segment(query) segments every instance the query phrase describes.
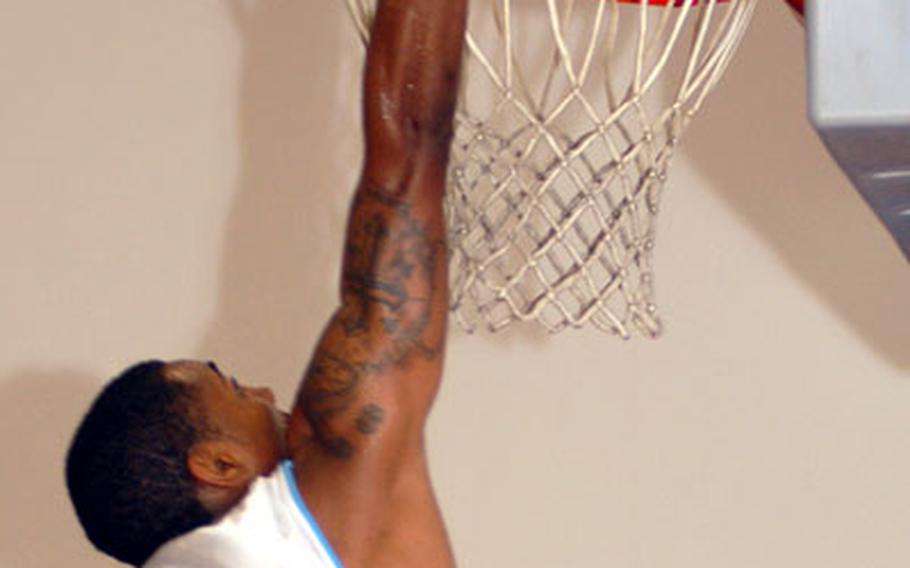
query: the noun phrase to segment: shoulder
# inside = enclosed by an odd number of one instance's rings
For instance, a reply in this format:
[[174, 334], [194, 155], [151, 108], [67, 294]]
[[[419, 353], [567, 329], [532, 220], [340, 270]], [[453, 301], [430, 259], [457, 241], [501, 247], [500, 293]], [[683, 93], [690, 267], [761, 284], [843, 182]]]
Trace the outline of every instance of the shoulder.
[[172, 540], [159, 549], [143, 568], [300, 568], [338, 568], [329, 550], [324, 550], [319, 538], [318, 528], [310, 525], [311, 520], [300, 510], [295, 498], [296, 485], [289, 467], [285, 464], [269, 476], [256, 481], [243, 501], [218, 521]]

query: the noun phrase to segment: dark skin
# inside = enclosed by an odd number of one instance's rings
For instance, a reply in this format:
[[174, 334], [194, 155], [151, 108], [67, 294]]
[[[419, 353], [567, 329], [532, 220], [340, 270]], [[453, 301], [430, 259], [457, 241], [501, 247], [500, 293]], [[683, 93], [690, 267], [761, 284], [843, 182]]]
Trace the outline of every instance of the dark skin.
[[168, 377], [196, 384], [206, 415], [231, 435], [198, 443], [189, 456], [189, 469], [199, 484], [201, 501], [220, 515], [241, 500], [251, 482], [273, 470], [280, 459], [290, 457], [295, 465], [297, 486], [345, 567], [454, 567], [452, 553], [428, 473], [424, 426], [441, 379], [446, 334], [448, 293], [445, 230], [442, 205], [465, 31], [466, 0], [380, 0], [369, 46], [364, 81], [365, 164], [352, 202], [344, 249], [339, 305], [327, 324], [303, 378], [289, 418], [274, 411], [274, 398], [268, 391], [240, 386], [210, 363], [184, 361], [168, 363]]

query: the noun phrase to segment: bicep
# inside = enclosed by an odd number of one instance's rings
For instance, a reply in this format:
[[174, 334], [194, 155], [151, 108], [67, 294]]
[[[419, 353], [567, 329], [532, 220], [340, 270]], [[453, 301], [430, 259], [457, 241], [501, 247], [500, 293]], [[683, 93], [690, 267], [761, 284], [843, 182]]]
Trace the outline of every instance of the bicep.
[[395, 195], [364, 183], [353, 201], [345, 246], [340, 292], [341, 302], [324, 331], [300, 388], [294, 410], [305, 418], [316, 441], [331, 454], [343, 459], [356, 453], [361, 445], [397, 445], [399, 436], [380, 437], [398, 430], [420, 432], [417, 422], [425, 418], [439, 382], [447, 311], [446, 258], [441, 213], [424, 200]]
[[422, 457], [422, 425], [438, 378], [442, 343], [433, 344], [425, 333], [412, 337], [370, 332], [362, 314], [343, 306], [331, 320], [309, 366], [292, 418], [292, 423], [306, 423], [310, 434], [290, 443], [297, 472], [297, 484], [319, 524], [346, 565], [359, 566], [374, 549], [389, 521], [389, 516], [395, 505], [395, 491], [409, 462]]
[[343, 266], [341, 288], [342, 301], [323, 333], [306, 373], [294, 409], [310, 424], [313, 437], [325, 451], [341, 459], [350, 458], [368, 446], [386, 446], [390, 452], [396, 452], [406, 433], [419, 434], [437, 387], [441, 370], [447, 299], [445, 280], [444, 242], [428, 237], [424, 225], [402, 210], [390, 216], [382, 212], [388, 206], [370, 207], [358, 198], [355, 202]]

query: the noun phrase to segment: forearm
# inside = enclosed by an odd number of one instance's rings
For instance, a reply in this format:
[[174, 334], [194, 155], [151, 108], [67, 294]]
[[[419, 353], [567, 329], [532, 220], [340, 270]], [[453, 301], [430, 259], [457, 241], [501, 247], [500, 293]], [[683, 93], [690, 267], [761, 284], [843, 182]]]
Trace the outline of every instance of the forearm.
[[365, 172], [375, 175], [382, 174], [382, 184], [402, 184], [414, 168], [414, 161], [420, 159], [428, 161], [423, 166], [433, 166], [444, 176], [452, 132], [452, 123], [457, 99], [467, 11], [466, 0], [380, 0], [372, 31], [364, 83], [364, 119], [366, 150]]

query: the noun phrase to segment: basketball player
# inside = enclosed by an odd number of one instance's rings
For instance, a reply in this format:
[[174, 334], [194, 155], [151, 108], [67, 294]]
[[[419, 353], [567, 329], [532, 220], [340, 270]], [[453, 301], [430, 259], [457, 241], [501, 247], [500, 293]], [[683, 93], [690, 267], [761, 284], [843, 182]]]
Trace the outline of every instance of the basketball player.
[[149, 361], [128, 369], [103, 390], [80, 425], [67, 457], [66, 478], [72, 501], [89, 539], [101, 550], [126, 563], [154, 567], [410, 567], [429, 568], [454, 566], [451, 551], [428, 475], [423, 426], [439, 385], [445, 345], [447, 306], [446, 249], [442, 202], [466, 18], [466, 0], [379, 0], [365, 72], [365, 165], [351, 208], [344, 250], [340, 304], [324, 329], [289, 416], [276, 410], [270, 390], [242, 386], [209, 361]]

